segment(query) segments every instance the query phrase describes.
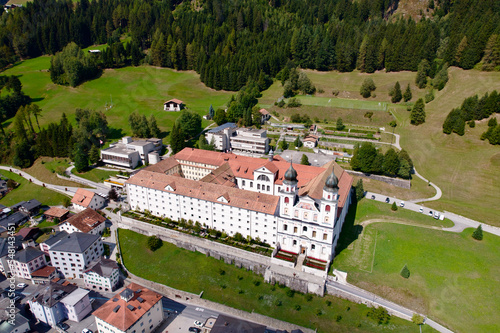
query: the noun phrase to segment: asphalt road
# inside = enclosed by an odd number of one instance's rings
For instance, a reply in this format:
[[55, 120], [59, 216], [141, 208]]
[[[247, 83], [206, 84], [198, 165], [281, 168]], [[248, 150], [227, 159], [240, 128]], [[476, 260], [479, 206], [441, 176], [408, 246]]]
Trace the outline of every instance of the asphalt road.
[[[384, 195], [371, 192], [366, 192], [365, 199], [373, 200], [387, 203], [392, 205], [395, 201], [398, 207], [398, 208], [402, 208], [422, 213], [426, 215], [433, 215], [436, 213], [446, 216], [443, 212], [440, 212], [410, 201], [405, 201], [397, 198], [391, 197]], [[400, 203], [404, 203], [403, 207]]]

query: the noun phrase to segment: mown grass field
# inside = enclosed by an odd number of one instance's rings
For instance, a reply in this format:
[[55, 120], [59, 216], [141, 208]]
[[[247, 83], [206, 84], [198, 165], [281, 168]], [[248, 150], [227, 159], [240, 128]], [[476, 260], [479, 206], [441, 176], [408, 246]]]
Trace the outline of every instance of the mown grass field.
[[41, 157], [36, 160], [32, 166], [22, 170], [41, 181], [50, 184], [57, 185], [75, 187], [85, 187], [80, 184], [60, 178], [55, 174], [63, 172], [70, 166], [68, 158], [59, 158], [45, 157]]
[[[144, 66], [105, 70], [100, 78], [86, 82], [75, 88], [55, 85], [51, 82], [48, 70], [50, 66], [50, 58], [45, 56], [20, 62], [2, 73], [6, 75], [18, 75], [23, 85], [23, 90], [43, 109], [40, 125], [44, 125], [50, 122], [59, 121], [63, 111], [72, 121], [76, 108], [87, 108], [102, 111], [106, 114], [109, 126], [114, 129], [111, 133], [110, 138], [117, 139], [124, 135], [132, 134], [128, 123], [128, 116], [135, 111], [147, 116], [154, 115], [163, 134], [167, 135], [180, 112], [163, 112], [163, 103], [173, 97], [184, 101], [186, 107], [202, 115], [206, 114], [211, 104], [216, 109], [225, 105], [234, 92], [216, 91], [205, 86], [199, 79], [199, 75], [192, 71], [185, 71], [181, 72], [169, 69]], [[110, 105], [112, 101], [113, 108], [106, 110], [106, 105]], [[203, 121], [203, 126], [209, 125], [207, 121]], [[7, 121], [6, 125], [11, 123]]]
[[[382, 193], [385, 195], [398, 198], [404, 200], [409, 200], [427, 198], [434, 196], [436, 192], [432, 186], [428, 186], [428, 184], [419, 178], [414, 176], [411, 182], [411, 189], [405, 189], [400, 187], [394, 186], [384, 182], [376, 180], [354, 176], [354, 184], [356, 184], [359, 179], [363, 179], [363, 186], [364, 190], [376, 193]], [[344, 167], [344, 164], [341, 165]]]
[[95, 182], [99, 183], [102, 182], [107, 179], [111, 176], [115, 176], [119, 172], [117, 171], [112, 171], [97, 169], [94, 168], [86, 172], [78, 173], [75, 168], [70, 171], [75, 175], [89, 180]]
[[64, 195], [40, 186], [29, 183], [29, 181], [14, 173], [0, 169], [0, 174], [5, 177], [13, 180], [20, 184], [18, 187], [10, 192], [0, 200], [0, 204], [7, 206], [13, 205], [21, 201], [27, 201], [32, 199], [36, 199], [45, 205], [51, 206], [56, 205], [61, 205], [65, 197]]
[[[500, 258], [498, 254], [500, 238], [486, 233], [482, 242], [471, 239], [472, 229], [467, 229], [460, 234], [414, 226], [385, 223], [374, 223], [361, 227], [359, 223], [378, 215], [379, 208], [364, 199], [358, 206], [354, 230], [363, 232], [347, 240], [344, 234], [340, 240], [347, 243], [335, 259], [333, 265], [337, 269], [348, 272], [348, 281], [360, 287], [425, 314], [457, 332], [495, 332], [500, 330], [498, 311], [500, 307], [500, 299], [496, 296], [500, 291]], [[409, 280], [402, 278], [398, 273], [406, 263], [411, 273]], [[390, 212], [385, 212], [385, 221], [390, 222], [395, 220]], [[423, 220], [416, 222], [421, 224]]]
[[[162, 248], [153, 253], [146, 248], [147, 237], [128, 230], [119, 229], [119, 235], [120, 245], [124, 262], [128, 270], [141, 277], [179, 289], [198, 294], [203, 291], [204, 298], [249, 312], [253, 311], [275, 318], [310, 328], [317, 328], [319, 332], [414, 332], [419, 328], [410, 322], [392, 316], [388, 325], [379, 325], [373, 320], [365, 316], [368, 311], [367, 307], [329, 296], [323, 298], [314, 296], [309, 302], [304, 295], [296, 293], [291, 297], [287, 295], [288, 288], [274, 287], [264, 282], [262, 277], [244, 269], [240, 269], [200, 253], [182, 249], [164, 241]], [[423, 326], [423, 332], [433, 332], [429, 326]], [[300, 310], [296, 310], [295, 305], [300, 305]], [[331, 302], [330, 306], [326, 305], [327, 300]], [[277, 301], [281, 301], [281, 305], [276, 305]]]

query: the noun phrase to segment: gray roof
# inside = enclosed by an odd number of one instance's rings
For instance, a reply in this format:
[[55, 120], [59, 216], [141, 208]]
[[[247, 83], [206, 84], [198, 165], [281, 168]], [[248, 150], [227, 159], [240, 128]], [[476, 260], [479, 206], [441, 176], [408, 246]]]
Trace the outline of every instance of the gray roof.
[[38, 200], [34, 199], [24, 202], [25, 203], [21, 206], [27, 210], [31, 211], [31, 210], [41, 206], [42, 204]]
[[110, 259], [98, 258], [100, 259], [95, 260], [90, 263], [88, 269], [84, 272], [89, 272], [91, 271], [103, 277], [109, 278], [114, 270], [118, 268], [118, 264], [114, 261]]
[[70, 294], [74, 291], [78, 289], [78, 287], [74, 285], [70, 284], [63, 285], [58, 283], [51, 282], [47, 285], [42, 285], [32, 294], [33, 296], [31, 300], [40, 304], [46, 306], [50, 308], [57, 304], [61, 300], [65, 297]]
[[12, 214], [1, 219], [0, 220], [0, 225], [6, 228], [7, 229], [9, 225], [13, 225], [17, 226], [22, 222], [28, 219], [29, 215], [23, 212], [16, 212]]
[[[0, 258], [6, 256], [8, 253], [9, 246], [12, 244], [9, 244], [8, 238], [0, 238]], [[22, 236], [14, 236], [15, 240], [14, 241], [14, 245], [16, 249], [16, 250], [22, 247]]]
[[0, 210], [1, 210], [5, 208], [7, 207], [1, 204], [0, 205]]
[[97, 241], [100, 237], [99, 235], [87, 234], [85, 233], [75, 232], [70, 234], [66, 237], [61, 239], [60, 241], [56, 243], [51, 247], [50, 251], [68, 252], [77, 253], [82, 253], [90, 247], [93, 243]]
[[230, 122], [221, 125], [208, 131], [208, 133], [216, 133], [223, 130], [227, 128], [234, 128], [238, 126], [234, 123], [230, 123]]
[[59, 231], [49, 237], [48, 239], [43, 242], [45, 244], [49, 246], [50, 247], [56, 243], [63, 238], [69, 235], [68, 234], [66, 231]]
[[[29, 320], [23, 316], [18, 313], [15, 316], [14, 325], [10, 324], [7, 320], [0, 323], [0, 332], [4, 333], [8, 333], [18, 331], [18, 329], [24, 326], [28, 323], [28, 328], [30, 327], [29, 324]], [[30, 331], [29, 329], [28, 332]]]
[[24, 249], [17, 252], [16, 253], [13, 260], [23, 263], [28, 263], [36, 258], [40, 256], [45, 255], [45, 253], [33, 247], [28, 247]]

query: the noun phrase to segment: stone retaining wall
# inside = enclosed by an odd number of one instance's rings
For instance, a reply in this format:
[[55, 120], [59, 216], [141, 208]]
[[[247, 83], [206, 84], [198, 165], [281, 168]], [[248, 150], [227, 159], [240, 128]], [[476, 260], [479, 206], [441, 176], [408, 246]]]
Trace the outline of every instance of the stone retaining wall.
[[390, 184], [396, 186], [407, 189], [411, 189], [411, 181], [409, 180], [398, 178], [394, 178], [385, 176], [370, 174], [355, 171], [349, 170], [344, 170], [347, 172], [352, 175], [372, 179]]

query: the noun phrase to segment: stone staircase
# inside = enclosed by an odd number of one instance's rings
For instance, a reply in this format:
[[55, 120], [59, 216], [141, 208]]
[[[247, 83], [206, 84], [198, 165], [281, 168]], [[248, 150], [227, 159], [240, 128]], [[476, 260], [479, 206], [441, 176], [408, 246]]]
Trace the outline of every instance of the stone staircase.
[[295, 270], [297, 270], [301, 272], [302, 272], [302, 268], [303, 262], [306, 256], [306, 254], [299, 254], [296, 265], [295, 266]]

